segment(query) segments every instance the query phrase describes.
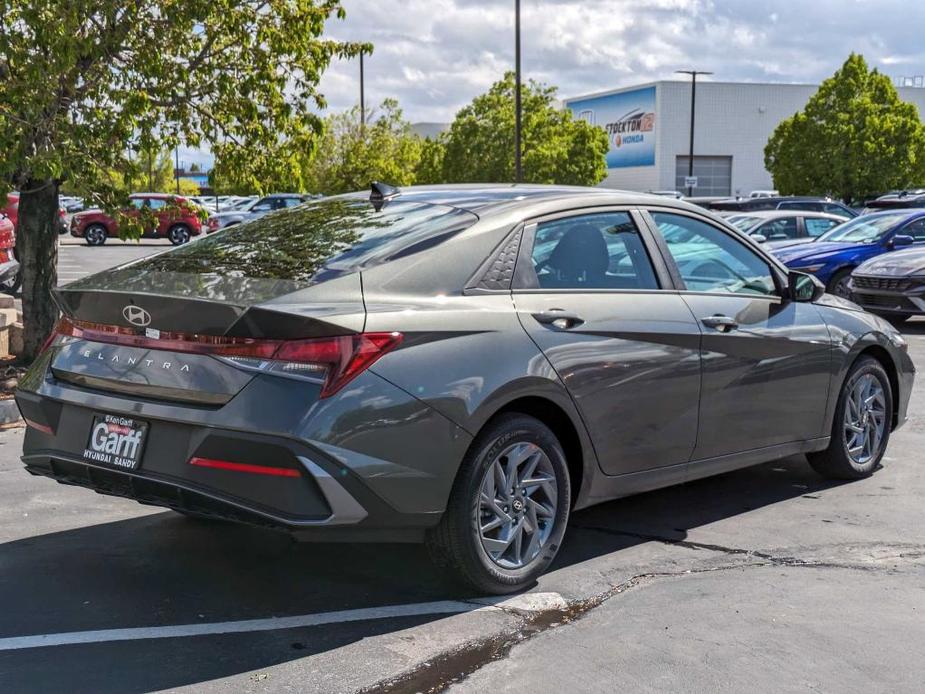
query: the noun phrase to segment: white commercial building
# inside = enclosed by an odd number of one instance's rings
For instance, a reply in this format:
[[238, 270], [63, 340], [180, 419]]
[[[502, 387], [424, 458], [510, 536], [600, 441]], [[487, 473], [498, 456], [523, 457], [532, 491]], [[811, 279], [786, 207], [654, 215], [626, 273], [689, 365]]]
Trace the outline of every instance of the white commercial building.
[[[566, 99], [565, 103], [575, 115], [607, 130], [612, 145], [607, 156], [608, 174], [602, 186], [636, 191], [675, 190], [686, 193], [685, 180], [688, 173], [691, 95], [691, 81], [661, 81], [647, 84]], [[803, 108], [819, 85], [697, 81], [693, 176], [698, 180], [693, 196], [713, 196], [748, 195], [751, 191], [773, 188], [772, 180], [764, 165], [764, 147], [778, 123]], [[916, 105], [925, 118], [925, 88], [904, 87], [898, 89], [901, 98]]]

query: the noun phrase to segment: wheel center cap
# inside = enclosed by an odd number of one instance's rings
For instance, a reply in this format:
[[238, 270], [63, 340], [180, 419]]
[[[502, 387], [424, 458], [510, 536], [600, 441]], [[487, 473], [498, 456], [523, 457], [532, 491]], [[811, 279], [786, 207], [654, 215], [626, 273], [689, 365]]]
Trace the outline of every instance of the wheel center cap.
[[523, 501], [519, 499], [515, 499], [512, 503], [513, 509], [517, 512], [523, 511], [524, 505]]

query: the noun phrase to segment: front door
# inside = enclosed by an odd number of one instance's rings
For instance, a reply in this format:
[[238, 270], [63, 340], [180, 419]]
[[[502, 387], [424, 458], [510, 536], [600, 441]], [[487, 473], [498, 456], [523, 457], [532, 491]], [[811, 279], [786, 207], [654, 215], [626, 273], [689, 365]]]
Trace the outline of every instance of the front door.
[[[662, 259], [653, 264], [651, 243], [628, 210], [560, 217], [527, 227], [518, 262], [519, 286], [513, 287], [514, 300], [522, 325], [543, 352], [572, 396], [589, 432], [604, 473], [613, 475], [687, 463], [695, 445], [700, 387], [699, 328], [679, 293], [661, 288], [670, 282]], [[528, 272], [520, 272], [523, 262]]]
[[673, 212], [651, 211], [651, 216], [685, 289], [681, 295], [700, 325], [702, 336], [703, 379], [698, 440], [693, 459], [703, 459], [823, 436], [832, 356], [829, 333], [814, 304], [794, 302], [782, 297], [777, 276], [766, 259], [733, 233], [696, 216]]

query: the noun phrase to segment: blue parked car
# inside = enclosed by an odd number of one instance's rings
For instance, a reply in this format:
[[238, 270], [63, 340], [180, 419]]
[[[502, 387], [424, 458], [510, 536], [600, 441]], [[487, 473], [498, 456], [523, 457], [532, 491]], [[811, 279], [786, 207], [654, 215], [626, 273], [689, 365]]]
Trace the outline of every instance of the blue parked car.
[[899, 248], [914, 245], [925, 245], [925, 209], [878, 212], [861, 216], [840, 225], [811, 242], [771, 244], [771, 252], [791, 269], [813, 274], [825, 284], [829, 293], [846, 298], [851, 298], [848, 283], [853, 269], [866, 260]]

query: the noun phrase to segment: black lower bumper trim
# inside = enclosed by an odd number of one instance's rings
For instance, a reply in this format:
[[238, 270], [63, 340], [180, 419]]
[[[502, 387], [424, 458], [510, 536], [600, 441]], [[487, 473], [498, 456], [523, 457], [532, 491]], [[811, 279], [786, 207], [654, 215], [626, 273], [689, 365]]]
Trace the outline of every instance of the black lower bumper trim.
[[32, 474], [51, 478], [61, 483], [91, 489], [102, 494], [130, 499], [143, 504], [169, 508], [187, 514], [289, 532], [293, 530], [294, 526], [231, 502], [168, 482], [57, 459], [48, 459], [47, 464], [27, 463], [26, 470]]

